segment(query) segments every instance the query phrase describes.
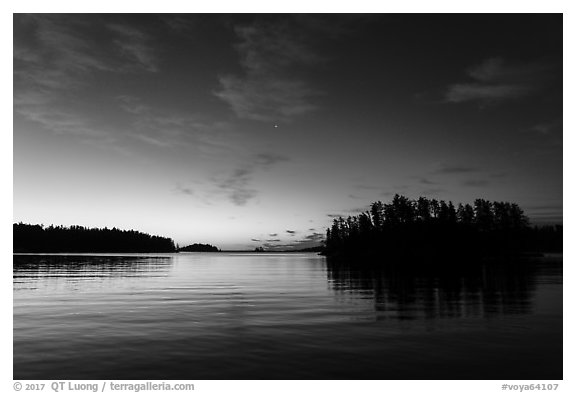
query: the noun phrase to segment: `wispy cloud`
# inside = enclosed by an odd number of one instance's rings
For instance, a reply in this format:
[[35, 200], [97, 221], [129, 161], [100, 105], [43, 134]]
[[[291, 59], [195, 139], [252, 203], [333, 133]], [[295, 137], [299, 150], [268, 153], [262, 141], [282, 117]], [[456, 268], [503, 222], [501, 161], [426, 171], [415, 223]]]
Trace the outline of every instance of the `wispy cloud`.
[[190, 15], [182, 16], [177, 14], [175, 15], [164, 15], [161, 19], [163, 23], [164, 23], [172, 30], [179, 33], [186, 33], [193, 27], [197, 24], [194, 18], [194, 15]]
[[[67, 87], [83, 83], [79, 76], [94, 71], [114, 71], [118, 67], [110, 60], [110, 56], [103, 56], [100, 46], [95, 45], [87, 39], [85, 20], [79, 17], [73, 18], [51, 14], [34, 15], [15, 15], [15, 32], [18, 33], [14, 43], [14, 73], [16, 81], [50, 89]], [[23, 39], [30, 36], [36, 39]]]
[[[76, 15], [36, 14], [37, 15], [15, 15], [15, 30], [19, 39], [15, 39], [13, 56], [15, 61], [14, 68], [15, 82], [21, 88], [26, 86], [53, 90], [84, 86], [91, 80], [87, 75], [97, 72], [111, 72], [126, 73], [139, 68], [153, 72], [157, 71], [155, 51], [149, 43], [149, 38], [146, 33], [135, 27], [117, 24], [105, 24], [96, 16], [87, 17]], [[31, 39], [26, 37], [36, 37]]]
[[277, 243], [279, 244], [269, 243], [264, 243], [263, 245], [267, 250], [276, 251], [292, 250], [293, 249], [298, 245], [295, 244], [283, 244]]
[[320, 233], [312, 233], [314, 234], [307, 235], [300, 239], [294, 241], [292, 244], [295, 249], [301, 249], [305, 248], [314, 247], [321, 245], [325, 238], [324, 234]]
[[488, 58], [480, 64], [468, 70], [467, 74], [472, 81], [454, 84], [448, 87], [444, 97], [446, 101], [452, 103], [458, 103], [474, 101], [484, 105], [518, 98], [529, 95], [540, 89], [545, 82], [558, 76], [557, 70], [550, 65], [543, 62], [536, 62], [521, 64], [513, 64], [507, 63], [501, 58]]
[[[87, 105], [87, 100], [81, 98], [88, 89], [92, 89], [98, 75], [116, 73], [125, 74], [136, 69], [152, 70], [150, 66], [154, 60], [153, 49], [143, 43], [147, 35], [135, 27], [111, 28], [101, 16], [68, 15], [54, 14], [35, 14], [31, 15], [15, 14], [14, 19], [14, 111], [27, 120], [35, 122], [47, 130], [55, 133], [84, 137], [86, 142], [95, 143], [99, 138], [104, 145], [111, 140], [121, 140], [117, 130], [95, 113], [94, 108]], [[139, 56], [126, 56], [118, 50], [119, 46], [135, 48], [132, 53], [139, 51]], [[149, 139], [149, 142], [158, 144], [158, 140]], [[132, 103], [125, 101], [126, 109]], [[133, 112], [138, 109], [132, 105]], [[91, 98], [92, 94], [85, 95]]]
[[370, 210], [370, 205], [362, 205], [364, 206], [359, 206], [337, 212], [327, 213], [326, 216], [330, 218], [340, 218], [340, 217], [344, 218], [348, 216], [360, 214]]
[[226, 194], [232, 203], [238, 206], [245, 206], [251, 200], [258, 196], [259, 192], [252, 184], [256, 172], [269, 169], [273, 166], [280, 162], [290, 161], [287, 157], [268, 153], [261, 153], [254, 156], [250, 162], [236, 169], [225, 179], [216, 181], [216, 185], [218, 189]]
[[117, 99], [120, 105], [121, 109], [131, 114], [140, 115], [149, 113], [151, 110], [150, 106], [145, 105], [137, 98], [133, 96], [125, 95], [121, 95], [117, 97]]
[[233, 75], [224, 75], [219, 78], [221, 89], [213, 93], [218, 97], [231, 106], [236, 115], [241, 118], [262, 121], [288, 121], [297, 116], [302, 115], [315, 109], [312, 99], [318, 92], [301, 79], [291, 76], [290, 69], [293, 67], [314, 64], [319, 60], [318, 56], [308, 49], [294, 27], [288, 21], [272, 23], [259, 23], [247, 26], [237, 26], [234, 31], [240, 42], [236, 46], [244, 72], [243, 76]]
[[191, 196], [195, 194], [194, 190], [188, 187], [183, 186], [179, 184], [177, 184], [175, 188], [176, 192], [186, 195]]
[[[235, 149], [227, 138], [231, 132], [231, 127], [229, 123], [220, 121], [204, 121], [199, 115], [175, 113], [158, 107], [155, 108], [143, 102], [137, 97], [129, 95], [121, 95], [116, 97], [119, 108], [130, 116], [131, 126], [126, 132], [130, 136], [139, 141], [158, 148], [185, 148], [211, 155], [220, 154]], [[262, 160], [268, 159], [265, 156]]]
[[246, 168], [238, 168], [228, 178], [221, 182], [218, 186], [221, 190], [225, 191], [228, 195], [230, 200], [237, 206], [245, 206], [249, 200], [257, 196], [258, 192], [257, 190], [250, 188], [250, 184], [253, 172]]
[[71, 111], [61, 110], [57, 108], [52, 108], [40, 104], [36, 105], [31, 101], [22, 100], [22, 96], [20, 100], [15, 101], [15, 111], [26, 118], [39, 124], [48, 130], [60, 135], [65, 135], [89, 138], [106, 138], [110, 137], [106, 132], [90, 123], [85, 117]]
[[320, 241], [324, 240], [324, 234], [315, 232], [317, 233], [315, 233], [311, 234], [304, 237], [303, 241]]
[[501, 101], [507, 99], [520, 97], [528, 94], [531, 89], [529, 86], [515, 85], [487, 85], [479, 83], [469, 83], [467, 84], [457, 84], [450, 87], [447, 93], [446, 98], [448, 102], [459, 103], [469, 101], [479, 101], [483, 103]]
[[219, 78], [223, 89], [215, 94], [230, 105], [238, 117], [248, 119], [262, 121], [288, 121], [294, 117], [311, 111], [317, 107], [308, 101], [313, 91], [302, 81], [282, 80], [273, 78], [256, 78], [242, 79], [232, 76]]
[[113, 32], [117, 33], [118, 38], [114, 40], [115, 45], [119, 48], [121, 54], [125, 57], [131, 60], [145, 70], [151, 72], [158, 72], [157, 59], [150, 43], [150, 37], [142, 31], [134, 27], [117, 24], [112, 24], [107, 27]]
[[420, 178], [420, 183], [426, 185], [435, 185], [438, 183], [436, 182], [426, 178]]
[[286, 162], [291, 160], [288, 157], [281, 155], [269, 153], [260, 153], [255, 156], [255, 166], [262, 168], [267, 168], [281, 162]]
[[311, 247], [315, 247], [321, 245], [325, 238], [324, 234], [316, 232], [305, 236], [299, 237], [296, 236], [296, 231], [291, 231], [295, 233], [289, 235], [293, 238], [291, 240], [283, 242], [279, 239], [267, 239], [263, 245], [266, 249], [271, 250], [294, 250], [303, 249]]
[[535, 124], [526, 131], [536, 133], [542, 135], [549, 135], [556, 132], [561, 132], [562, 128], [562, 119], [553, 121]]

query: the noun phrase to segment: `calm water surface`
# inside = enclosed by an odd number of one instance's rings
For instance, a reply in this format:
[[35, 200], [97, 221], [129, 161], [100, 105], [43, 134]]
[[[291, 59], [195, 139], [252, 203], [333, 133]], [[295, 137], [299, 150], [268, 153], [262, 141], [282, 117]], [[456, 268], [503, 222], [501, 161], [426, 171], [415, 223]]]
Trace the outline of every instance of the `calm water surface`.
[[474, 264], [466, 269], [362, 268], [311, 254], [216, 254], [134, 255], [14, 255], [14, 379], [462, 379], [562, 379], [562, 257], [536, 259], [520, 263]]

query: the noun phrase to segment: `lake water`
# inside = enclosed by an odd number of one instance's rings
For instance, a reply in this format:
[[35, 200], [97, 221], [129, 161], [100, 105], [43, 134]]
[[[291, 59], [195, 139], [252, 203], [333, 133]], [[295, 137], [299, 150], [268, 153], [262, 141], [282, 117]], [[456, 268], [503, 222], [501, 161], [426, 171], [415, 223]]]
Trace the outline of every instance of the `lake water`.
[[14, 255], [14, 292], [13, 309], [14, 379], [468, 379], [562, 379], [562, 257], [536, 259], [519, 263], [470, 264], [457, 268], [362, 268], [311, 254], [200, 253], [159, 255]]

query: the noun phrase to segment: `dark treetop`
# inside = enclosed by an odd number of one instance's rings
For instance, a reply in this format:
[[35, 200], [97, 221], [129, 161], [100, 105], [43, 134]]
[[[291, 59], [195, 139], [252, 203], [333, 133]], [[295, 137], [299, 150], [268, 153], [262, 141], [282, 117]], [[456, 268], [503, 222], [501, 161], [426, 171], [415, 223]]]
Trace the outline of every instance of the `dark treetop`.
[[41, 225], [19, 223], [13, 225], [13, 252], [20, 252], [175, 252], [175, 246], [172, 239], [148, 234], [132, 230], [122, 230], [115, 228], [89, 228], [81, 226], [53, 226], [45, 227]]
[[476, 199], [473, 206], [460, 204], [456, 207], [452, 202], [420, 197], [416, 201], [397, 194], [390, 203], [385, 204], [379, 201], [372, 203], [370, 210], [356, 216], [334, 219], [332, 227], [327, 230], [326, 255], [352, 255], [361, 254], [409, 257], [488, 256], [513, 255], [527, 252], [562, 251], [562, 226], [550, 227], [531, 227], [522, 209], [516, 203], [502, 202], [492, 202], [481, 199]]

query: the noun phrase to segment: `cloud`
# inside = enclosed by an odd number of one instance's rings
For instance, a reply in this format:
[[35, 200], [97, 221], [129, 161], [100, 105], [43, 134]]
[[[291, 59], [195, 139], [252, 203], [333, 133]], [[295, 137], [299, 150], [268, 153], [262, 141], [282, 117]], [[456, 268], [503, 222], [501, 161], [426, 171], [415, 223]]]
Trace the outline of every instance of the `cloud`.
[[151, 72], [158, 72], [157, 60], [153, 48], [149, 45], [150, 37], [142, 31], [134, 27], [123, 24], [111, 24], [107, 28], [118, 34], [118, 38], [113, 41], [120, 51], [123, 56], [131, 60], [145, 70]]
[[227, 193], [229, 198], [235, 205], [240, 206], [246, 205], [248, 201], [257, 196], [258, 191], [254, 189], [251, 189], [249, 185], [252, 179], [253, 170], [246, 168], [238, 168], [226, 179], [218, 184], [219, 188]]
[[271, 237], [275, 237], [279, 235], [276, 233], [272, 233], [268, 235]]
[[176, 187], [176, 191], [179, 193], [190, 196], [194, 195], [195, 193], [193, 189], [186, 187], [183, 186], [179, 184], [177, 184]]
[[294, 244], [278, 244], [268, 243], [264, 243], [263, 245], [266, 249], [270, 250], [281, 251], [286, 250], [290, 250], [296, 247], [298, 245]]
[[295, 235], [296, 233], [296, 231], [292, 230], [286, 230], [286, 234], [287, 233], [291, 235]]
[[132, 134], [133, 137], [142, 141], [150, 145], [163, 148], [172, 147], [173, 145], [171, 141], [159, 139], [154, 137], [141, 134]]
[[363, 213], [370, 210], [370, 206], [368, 205], [364, 205], [366, 206], [357, 207], [342, 211], [341, 213], [330, 213], [326, 214], [327, 217], [332, 218], [340, 218], [340, 217], [344, 218], [351, 215], [355, 215]]
[[320, 246], [325, 239], [324, 234], [320, 233], [313, 233], [302, 238], [294, 241], [293, 243], [289, 244], [292, 249], [303, 249], [307, 248]]
[[[118, 140], [118, 130], [110, 128], [102, 117], [95, 114], [93, 107], [87, 107], [86, 103], [93, 95], [88, 92], [85, 100], [79, 99], [88, 89], [92, 89], [99, 74], [125, 74], [137, 68], [144, 68], [150, 70], [150, 65], [153, 60], [153, 49], [142, 44], [137, 44], [137, 40], [145, 40], [146, 34], [133, 27], [126, 27], [111, 30], [106, 22], [118, 16], [110, 16], [65, 14], [36, 14], [30, 15], [14, 14], [14, 111], [28, 120], [38, 123], [44, 128], [57, 134], [75, 135], [93, 143], [100, 139], [103, 146], [112, 140]], [[127, 58], [117, 50], [119, 45], [136, 48], [133, 52], [140, 51], [140, 56]], [[126, 110], [130, 107], [133, 111], [137, 110], [134, 102], [128, 102], [127, 97], [123, 97]], [[149, 139], [149, 142], [157, 144], [158, 140]]]
[[19, 87], [54, 89], [60, 90], [85, 86], [92, 80], [89, 76], [94, 73], [99, 72], [126, 73], [138, 68], [153, 72], [157, 71], [154, 49], [148, 44], [149, 38], [142, 30], [132, 26], [116, 24], [108, 24], [99, 16], [44, 14], [14, 15], [14, 68], [15, 84]]
[[527, 86], [515, 85], [485, 85], [477, 83], [471, 84], [457, 84], [450, 87], [446, 95], [447, 102], [458, 103], [477, 100], [484, 102], [491, 102], [520, 97], [526, 95], [530, 92], [531, 88]]
[[136, 115], [140, 115], [148, 113], [152, 110], [150, 107], [141, 103], [141, 102], [137, 97], [126, 95], [121, 95], [116, 98], [120, 104], [121, 109], [129, 113]]
[[59, 135], [65, 135], [99, 139], [104, 138], [109, 138], [109, 135], [89, 122], [85, 117], [70, 111], [66, 111], [40, 104], [36, 104], [32, 101], [26, 101], [25, 97], [20, 96], [19, 100], [15, 100], [15, 112], [31, 121], [36, 122], [46, 129], [51, 131]]
[[421, 184], [430, 185], [436, 185], [437, 183], [426, 178], [421, 178], [420, 181]]
[[295, 67], [307, 66], [318, 62], [320, 58], [307, 48], [302, 37], [289, 19], [272, 23], [257, 23], [247, 26], [235, 26], [235, 33], [240, 42], [235, 47], [240, 56], [240, 63], [244, 71], [244, 75], [224, 75], [219, 77], [220, 87], [214, 94], [229, 105], [238, 117], [260, 121], [287, 121], [316, 109], [311, 99], [319, 93], [302, 80], [292, 76], [290, 70]]
[[316, 247], [322, 244], [325, 239], [324, 234], [320, 233], [314, 233], [292, 241], [285, 243], [281, 243], [279, 239], [274, 239], [268, 240], [268, 242], [263, 244], [264, 247], [270, 250], [276, 250], [280, 251], [285, 250], [295, 250], [308, 248], [312, 247]]
[[278, 163], [290, 161], [290, 158], [280, 155], [268, 153], [261, 153], [256, 155], [255, 160], [256, 158], [256, 165], [261, 166], [259, 167], [267, 168]]
[[488, 58], [478, 65], [468, 70], [467, 74], [471, 80], [470, 82], [454, 84], [448, 87], [445, 96], [446, 102], [455, 103], [460, 103], [474, 101], [484, 105], [520, 98], [532, 94], [542, 88], [550, 80], [558, 77], [558, 71], [552, 66], [543, 62], [537, 62], [522, 64], [508, 64], [501, 58]]
[[253, 156], [250, 162], [234, 170], [229, 176], [222, 180], [216, 181], [216, 186], [220, 191], [224, 191], [230, 200], [237, 206], [245, 206], [251, 200], [258, 196], [259, 192], [251, 186], [253, 179], [256, 173], [263, 170], [267, 170], [278, 163], [289, 161], [289, 158], [279, 155], [268, 153], [261, 153]]
[[223, 89], [215, 94], [216, 96], [229, 104], [237, 116], [241, 118], [260, 121], [288, 121], [294, 117], [314, 110], [317, 107], [309, 102], [309, 98], [313, 91], [300, 81], [275, 79], [276, 78], [253, 78], [243, 79], [232, 76], [219, 78]]
[[256, 242], [260, 242], [261, 240], [260, 239], [256, 239], [252, 238], [251, 241]]
[[88, 76], [94, 72], [112, 71], [116, 68], [107, 60], [107, 56], [99, 56], [98, 46], [92, 45], [85, 38], [85, 33], [80, 22], [83, 19], [76, 19], [76, 23], [72, 24], [70, 20], [61, 15], [43, 14], [30, 15], [14, 14], [14, 94], [41, 93], [48, 97], [54, 96], [54, 92], [60, 93], [65, 90], [76, 89], [87, 84], [89, 80]]
[[186, 17], [177, 14], [175, 15], [165, 15], [161, 17], [161, 21], [172, 30], [179, 33], [185, 33], [189, 31], [193, 27], [197, 24], [195, 19], [193, 15], [186, 15]]
[[558, 120], [536, 124], [526, 130], [529, 132], [535, 133], [543, 136], [552, 134], [558, 132], [562, 132], [562, 120], [560, 119]]
[[210, 155], [219, 155], [228, 153], [236, 148], [228, 140], [232, 127], [229, 123], [220, 121], [204, 121], [200, 115], [187, 113], [183, 114], [173, 112], [146, 104], [138, 97], [130, 95], [120, 95], [115, 98], [119, 108], [130, 116], [131, 127], [124, 131], [129, 136], [155, 147], [164, 148], [180, 148], [193, 149], [198, 152]]
[[320, 241], [324, 240], [324, 234], [320, 233], [314, 233], [304, 237], [304, 241]]

